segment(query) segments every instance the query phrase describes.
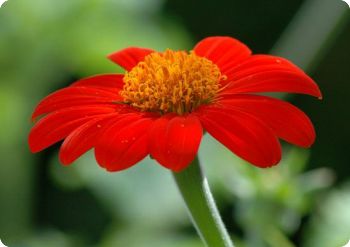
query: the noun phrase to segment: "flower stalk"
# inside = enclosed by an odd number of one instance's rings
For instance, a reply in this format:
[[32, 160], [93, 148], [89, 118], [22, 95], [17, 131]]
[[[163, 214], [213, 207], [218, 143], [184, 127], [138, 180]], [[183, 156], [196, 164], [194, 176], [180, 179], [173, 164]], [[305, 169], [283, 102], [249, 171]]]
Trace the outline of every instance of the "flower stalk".
[[198, 158], [196, 157], [194, 161], [184, 170], [178, 173], [173, 171], [173, 175], [177, 185], [186, 205], [192, 221], [198, 233], [205, 244], [209, 247], [234, 247], [231, 239], [222, 221], [212, 195], [206, 178], [201, 168]]

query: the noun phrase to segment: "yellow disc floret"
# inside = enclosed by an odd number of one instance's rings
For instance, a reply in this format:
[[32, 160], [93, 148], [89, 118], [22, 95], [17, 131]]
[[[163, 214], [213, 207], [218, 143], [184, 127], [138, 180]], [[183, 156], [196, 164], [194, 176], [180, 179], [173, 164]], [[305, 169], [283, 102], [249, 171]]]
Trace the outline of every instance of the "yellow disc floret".
[[207, 59], [198, 56], [193, 52], [188, 53], [184, 51], [173, 51], [168, 49], [163, 53], [154, 52], [145, 57], [143, 61], [139, 63], [130, 71], [125, 74], [124, 79], [124, 86], [121, 92], [124, 102], [142, 111], [146, 111], [163, 113], [174, 112], [180, 115], [191, 111], [202, 104], [207, 104], [215, 100], [220, 87], [220, 81], [223, 77], [217, 65]]

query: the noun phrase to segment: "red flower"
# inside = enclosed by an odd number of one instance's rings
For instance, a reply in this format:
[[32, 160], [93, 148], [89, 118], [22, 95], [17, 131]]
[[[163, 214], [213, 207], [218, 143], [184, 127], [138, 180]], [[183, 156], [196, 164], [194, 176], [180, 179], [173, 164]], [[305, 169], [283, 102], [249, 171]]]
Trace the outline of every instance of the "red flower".
[[256, 93], [273, 92], [283, 92], [307, 94], [321, 98], [320, 90], [313, 80], [300, 69], [285, 59], [268, 55], [252, 55], [249, 48], [235, 39], [228, 37], [209, 37], [198, 43], [191, 52], [167, 50], [161, 53], [149, 49], [130, 47], [110, 55], [109, 59], [126, 69], [126, 74], [112, 74], [98, 75], [80, 80], [68, 87], [57, 91], [44, 98], [35, 109], [32, 117], [45, 116], [36, 123], [29, 135], [29, 145], [32, 152], [38, 152], [59, 141], [64, 139], [59, 156], [62, 163], [68, 165], [88, 150], [94, 148], [97, 162], [108, 171], [117, 171], [125, 169], [137, 163], [149, 154], [162, 165], [174, 171], [180, 171], [190, 164], [198, 150], [204, 129], [238, 156], [259, 167], [268, 167], [277, 164], [281, 158], [281, 148], [278, 138], [302, 147], [308, 147], [314, 142], [315, 132], [312, 124], [307, 116], [297, 108], [286, 102]]

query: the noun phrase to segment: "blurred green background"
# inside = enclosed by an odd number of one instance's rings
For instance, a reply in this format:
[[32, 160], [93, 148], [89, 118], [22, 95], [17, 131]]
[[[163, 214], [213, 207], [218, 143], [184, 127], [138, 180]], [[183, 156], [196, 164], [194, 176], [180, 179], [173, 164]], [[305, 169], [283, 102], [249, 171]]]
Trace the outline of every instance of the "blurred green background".
[[109, 174], [97, 166], [90, 152], [69, 167], [59, 166], [57, 154], [59, 144], [34, 156], [28, 151], [27, 136], [31, 126], [30, 115], [37, 102], [50, 92], [68, 85], [78, 78], [98, 73], [119, 72], [123, 71], [108, 61], [105, 56], [113, 51], [129, 46], [143, 46], [161, 50], [166, 48], [189, 49], [201, 38], [212, 35], [228, 35], [238, 38], [250, 46], [255, 53], [269, 53], [287, 57], [304, 69], [317, 81], [324, 95], [322, 101], [307, 96], [281, 95], [304, 110], [314, 122], [318, 135], [317, 140], [311, 150], [304, 150], [284, 144], [284, 158], [279, 166], [269, 169], [258, 169], [240, 160], [209, 136], [205, 135], [199, 154], [223, 218], [238, 247], [341, 247], [350, 239], [350, 160], [349, 156], [350, 90], [350, 10], [342, 0], [254, 0], [246, 1], [230, 0], [202, 1], [186, 0], [8, 0], [0, 10], [0, 239], [10, 247], [193, 247], [203, 246], [192, 227], [169, 171], [147, 159], [127, 171]]

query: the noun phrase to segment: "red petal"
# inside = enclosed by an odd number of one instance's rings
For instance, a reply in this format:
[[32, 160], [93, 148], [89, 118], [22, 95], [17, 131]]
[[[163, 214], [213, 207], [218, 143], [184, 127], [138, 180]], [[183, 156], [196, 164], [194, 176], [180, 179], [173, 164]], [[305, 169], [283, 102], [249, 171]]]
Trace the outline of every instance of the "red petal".
[[97, 75], [85, 78], [84, 78], [73, 83], [71, 86], [76, 87], [76, 86], [81, 87], [91, 87], [110, 90], [110, 91], [117, 92], [122, 88], [124, 84], [123, 79], [124, 75], [122, 74], [104, 74], [100, 75]]
[[244, 159], [256, 166], [261, 167], [269, 167], [277, 164], [281, 158], [281, 148], [278, 140], [270, 128], [265, 125], [262, 121], [246, 113], [236, 110], [231, 110], [229, 114], [220, 109], [212, 107], [203, 107], [198, 110], [198, 115], [204, 127], [210, 134], [234, 153]]
[[143, 117], [139, 114], [127, 114], [118, 120], [102, 133], [95, 148], [95, 154], [97, 162], [103, 167], [104, 167], [109, 171], [119, 171], [131, 167], [148, 155], [148, 131], [149, 127], [153, 121], [152, 119]]
[[289, 142], [302, 147], [308, 147], [312, 145], [315, 139], [315, 130], [309, 118], [300, 110], [296, 107], [284, 101], [269, 97], [254, 95], [234, 95], [227, 99], [219, 102], [223, 105], [223, 111], [230, 112], [230, 109], [237, 109], [255, 116], [271, 127], [277, 136]]
[[194, 52], [198, 55], [207, 58], [215, 63], [220, 69], [223, 74], [226, 74], [226, 71], [232, 67], [236, 66], [240, 63], [246, 59], [251, 55], [251, 51], [246, 45], [235, 39], [230, 37], [221, 37], [209, 37], [204, 39], [197, 44], [194, 48]]
[[252, 74], [252, 73], [256, 73], [270, 71], [280, 71], [282, 70], [287, 71], [291, 71], [305, 73], [301, 69], [286, 59], [280, 57], [268, 55], [255, 55], [251, 56], [239, 65], [234, 67], [228, 68], [226, 74], [232, 81], [236, 81]]
[[321, 98], [321, 93], [316, 83], [300, 69], [287, 60], [279, 57], [259, 55], [252, 56], [240, 65], [227, 71], [229, 79], [225, 83], [225, 88], [222, 93], [225, 94], [251, 93], [270, 92], [283, 92], [307, 94]]
[[102, 106], [86, 106], [84, 107], [73, 107], [54, 112], [50, 114], [39, 120], [31, 130], [29, 136], [29, 147], [32, 152], [38, 152], [44, 149], [61, 140], [67, 136], [73, 131], [80, 126], [92, 119], [101, 117], [107, 114], [114, 113], [115, 109]]
[[32, 115], [32, 120], [39, 116], [43, 114], [47, 113], [64, 108], [76, 106], [82, 106], [98, 104], [110, 104], [109, 108], [110, 107], [118, 107], [114, 102], [121, 100], [121, 96], [115, 93], [102, 90], [97, 88], [83, 87], [68, 87], [57, 91], [49, 95], [42, 100], [38, 105], [34, 111]]
[[61, 163], [65, 165], [69, 165], [73, 162], [83, 154], [92, 148], [96, 143], [96, 141], [102, 130], [108, 126], [109, 121], [111, 121], [111, 118], [117, 118], [121, 116], [118, 114], [112, 114], [97, 119], [93, 119], [87, 122], [76, 129], [67, 136], [61, 146], [59, 156]]
[[111, 55], [108, 56], [108, 58], [128, 71], [132, 69], [135, 66], [141, 61], [143, 61], [144, 57], [155, 51], [147, 48], [129, 47], [111, 54]]
[[172, 114], [168, 114], [155, 121], [150, 131], [150, 154], [162, 165], [174, 171], [180, 171], [186, 167], [192, 162], [196, 155], [199, 147], [202, 136], [202, 128], [200, 122], [197, 117], [191, 115], [185, 116], [177, 116]]

